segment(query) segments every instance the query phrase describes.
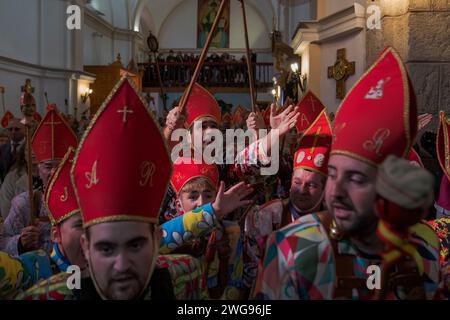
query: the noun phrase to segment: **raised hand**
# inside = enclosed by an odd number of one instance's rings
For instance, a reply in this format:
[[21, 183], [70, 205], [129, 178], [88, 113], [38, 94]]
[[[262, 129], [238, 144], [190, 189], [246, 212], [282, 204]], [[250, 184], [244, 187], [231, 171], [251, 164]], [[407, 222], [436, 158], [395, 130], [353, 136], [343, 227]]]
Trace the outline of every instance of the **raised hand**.
[[247, 124], [247, 128], [256, 130], [265, 128], [265, 125], [263, 117], [261, 113], [257, 107], [256, 108], [256, 112], [251, 112], [248, 117], [246, 122]]
[[252, 204], [254, 202], [251, 200], [243, 200], [253, 192], [253, 188], [249, 185], [242, 182], [235, 185], [225, 192], [225, 182], [221, 181], [217, 195], [216, 199], [212, 205], [215, 212], [216, 217], [220, 220], [230, 213], [239, 208], [245, 206]]
[[184, 125], [186, 119], [186, 115], [180, 111], [179, 107], [174, 107], [168, 114], [166, 120], [166, 128], [171, 131], [174, 131], [175, 129], [182, 128]]
[[299, 108], [291, 105], [278, 115], [276, 115], [276, 111], [273, 104], [271, 107], [271, 125], [272, 129], [278, 129], [280, 136], [285, 135], [290, 130], [295, 127], [297, 121], [300, 114], [298, 113]]

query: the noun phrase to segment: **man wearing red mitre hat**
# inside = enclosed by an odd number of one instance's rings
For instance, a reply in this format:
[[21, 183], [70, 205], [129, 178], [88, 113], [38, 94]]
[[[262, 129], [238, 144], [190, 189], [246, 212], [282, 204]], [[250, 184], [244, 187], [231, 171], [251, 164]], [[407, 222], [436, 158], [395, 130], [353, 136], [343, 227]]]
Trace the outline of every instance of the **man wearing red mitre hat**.
[[[162, 134], [159, 127], [137, 93], [130, 79], [124, 77], [117, 85], [94, 117], [91, 124], [85, 133], [76, 152], [71, 170], [71, 176], [76, 196], [83, 219], [84, 232], [81, 238], [81, 245], [89, 266], [89, 276], [81, 279], [81, 288], [69, 289], [66, 284], [67, 274], [57, 275], [27, 291], [25, 298], [82, 299], [171, 299], [174, 295], [169, 274], [166, 269], [158, 267], [156, 263], [160, 246], [161, 230], [157, 226], [161, 203], [165, 195], [172, 172], [172, 166]], [[219, 217], [234, 209], [237, 204], [224, 201], [217, 201], [200, 208], [192, 213], [195, 217], [191, 224], [196, 224], [208, 211], [214, 216]], [[162, 226], [162, 233], [171, 235], [163, 241], [163, 247], [172, 237], [175, 229], [179, 230], [180, 220], [173, 219]], [[153, 137], [142, 142], [141, 136]], [[230, 199], [221, 195], [221, 200]]]
[[327, 168], [332, 138], [331, 125], [324, 108], [315, 121], [311, 121], [311, 126], [303, 133], [297, 150], [294, 156], [293, 170], [291, 181], [290, 195], [287, 199], [271, 201], [261, 206], [255, 206], [246, 217], [245, 223], [246, 285], [251, 288], [256, 277], [257, 267], [264, 251], [265, 241], [271, 233], [310, 213], [318, 212], [324, 209], [323, 203], [325, 186], [328, 172]]
[[[387, 48], [375, 63], [353, 88], [342, 103], [335, 120], [333, 131], [333, 140], [328, 167], [328, 178], [325, 190], [325, 199], [328, 211], [307, 215], [271, 235], [267, 241], [265, 258], [258, 273], [254, 296], [261, 299], [369, 299], [373, 297], [377, 287], [368, 285], [369, 266], [379, 266], [382, 261], [381, 255], [385, 248], [384, 242], [377, 236], [379, 217], [375, 207], [378, 200], [376, 191], [377, 167], [390, 154], [406, 158], [414, 141], [417, 129], [417, 114], [415, 98], [405, 67], [398, 54], [391, 48]], [[415, 272], [412, 265], [398, 271], [395, 267], [381, 272], [397, 275], [390, 284], [386, 297], [390, 299], [414, 298], [414, 293], [420, 292], [419, 297], [433, 299], [437, 292], [440, 279], [439, 270], [439, 245], [436, 234], [422, 222], [414, 226], [414, 230], [409, 234], [415, 254], [415, 259], [421, 262], [421, 273]], [[413, 282], [396, 282], [402, 275], [415, 277]]]
[[[50, 236], [50, 223], [44, 203], [41, 191], [33, 190], [33, 213], [30, 209], [30, 199], [29, 192], [21, 193], [12, 200], [9, 214], [4, 223], [4, 239], [3, 250], [14, 256], [30, 251], [38, 249], [42, 249], [48, 253], [52, 251], [52, 246]], [[47, 113], [37, 128], [32, 139], [32, 149], [38, 162], [39, 175], [45, 189], [53, 169], [57, 167], [61, 160], [65, 155], [69, 147], [76, 147], [77, 143], [77, 139], [74, 133], [55, 108], [50, 108]]]

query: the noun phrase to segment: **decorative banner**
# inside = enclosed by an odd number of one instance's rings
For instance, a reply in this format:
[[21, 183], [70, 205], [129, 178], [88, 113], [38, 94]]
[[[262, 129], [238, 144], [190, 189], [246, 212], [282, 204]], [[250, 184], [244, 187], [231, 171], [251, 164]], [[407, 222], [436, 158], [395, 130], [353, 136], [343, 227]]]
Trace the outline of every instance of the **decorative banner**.
[[[220, 5], [220, 0], [198, 0], [198, 27], [197, 48], [203, 48], [205, 44]], [[216, 34], [211, 43], [211, 47], [216, 48], [229, 48], [230, 30], [230, 2], [228, 1], [225, 8], [224, 12], [218, 24]]]

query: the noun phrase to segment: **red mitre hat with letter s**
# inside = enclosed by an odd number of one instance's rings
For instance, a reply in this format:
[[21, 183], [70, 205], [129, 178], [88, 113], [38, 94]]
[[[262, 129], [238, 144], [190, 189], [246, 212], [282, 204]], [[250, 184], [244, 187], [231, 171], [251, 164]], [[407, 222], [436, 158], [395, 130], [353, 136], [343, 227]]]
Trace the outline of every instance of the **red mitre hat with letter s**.
[[53, 225], [59, 224], [63, 221], [80, 212], [70, 175], [70, 171], [75, 153], [73, 148], [69, 146], [69, 149], [58, 167], [49, 180], [48, 186], [45, 191], [44, 198], [46, 207]]
[[172, 172], [172, 166], [167, 147], [159, 127], [137, 92], [134, 82], [127, 77], [123, 77], [96, 113], [90, 125], [84, 134], [76, 153], [71, 171], [71, 175], [83, 219], [84, 228], [99, 223], [113, 221], [136, 221], [152, 223], [157, 223], [161, 205], [165, 196]]
[[332, 140], [332, 131], [330, 122], [326, 113], [326, 109], [323, 109], [317, 118], [302, 136], [299, 147], [296, 152], [294, 158], [294, 169], [305, 169], [320, 173], [321, 174], [327, 176], [329, 171], [327, 169]]
[[207, 119], [215, 121], [217, 124], [221, 124], [221, 109], [217, 101], [211, 93], [206, 89], [197, 83], [195, 83], [188, 101], [186, 105], [186, 109], [188, 113], [188, 116], [186, 120], [186, 127], [189, 128], [192, 126], [195, 121], [205, 120]]
[[178, 158], [174, 164], [174, 169], [173, 174], [171, 179], [171, 183], [173, 187], [177, 194], [181, 191], [186, 184], [193, 179], [203, 177], [209, 180], [212, 185], [217, 189], [219, 181], [219, 174], [217, 166], [214, 164], [205, 164], [207, 163], [196, 164], [193, 159], [189, 158]]
[[415, 94], [410, 81], [405, 67], [398, 53], [393, 48], [388, 47], [369, 70], [364, 74], [344, 99], [337, 113], [333, 130], [334, 138], [331, 155], [338, 154], [349, 156], [375, 166], [380, 163], [390, 154], [406, 158], [409, 154], [417, 132], [417, 111]]

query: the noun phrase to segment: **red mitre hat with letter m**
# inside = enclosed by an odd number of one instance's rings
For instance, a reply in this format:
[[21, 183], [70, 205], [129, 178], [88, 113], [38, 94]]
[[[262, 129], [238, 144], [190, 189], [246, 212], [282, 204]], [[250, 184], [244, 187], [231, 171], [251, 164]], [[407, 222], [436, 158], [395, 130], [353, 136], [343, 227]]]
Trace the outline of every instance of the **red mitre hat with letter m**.
[[71, 175], [83, 219], [84, 228], [99, 223], [113, 221], [138, 221], [152, 223], [157, 223], [161, 205], [168, 187], [172, 171], [172, 166], [168, 151], [159, 126], [139, 96], [133, 80], [124, 76], [115, 87], [95, 115], [83, 136], [76, 153], [71, 171]]
[[186, 184], [193, 179], [201, 177], [208, 179], [212, 186], [213, 186], [217, 189], [219, 182], [219, 174], [217, 166], [214, 164], [208, 164], [204, 163], [198, 164], [194, 163], [194, 160], [190, 158], [178, 158], [174, 164], [174, 169], [173, 174], [171, 179], [171, 183], [173, 187], [177, 194], [181, 191]]
[[316, 119], [325, 107], [320, 100], [312, 91], [308, 90], [301, 100], [298, 104], [300, 116], [299, 117], [296, 125], [297, 131], [300, 134], [307, 130]]
[[414, 141], [417, 131], [417, 111], [415, 94], [410, 82], [406, 69], [398, 53], [393, 48], [388, 47], [369, 70], [364, 74], [344, 99], [337, 113], [333, 130], [334, 137], [332, 147], [331, 155], [338, 154], [349, 156], [375, 166], [380, 163], [390, 154], [406, 158]]
[[323, 109], [316, 119], [303, 135], [300, 141], [300, 145], [294, 157], [294, 169], [305, 169], [320, 173], [321, 174], [327, 176], [329, 171], [327, 169], [332, 140], [332, 131], [330, 122], [326, 113], [326, 109]]
[[48, 111], [38, 126], [32, 138], [32, 148], [38, 161], [40, 162], [52, 160], [61, 160], [65, 155], [70, 147], [76, 148], [77, 144], [77, 138], [70, 126], [59, 113], [54, 107]]
[[438, 131], [436, 144], [437, 150], [438, 159], [441, 167], [444, 173], [450, 182], [450, 118], [446, 117], [444, 112], [440, 111], [440, 122]]
[[75, 214], [80, 212], [70, 175], [70, 171], [75, 153], [73, 148], [69, 146], [69, 149], [58, 167], [49, 180], [48, 186], [45, 191], [44, 198], [46, 207], [53, 225], [58, 224], [74, 215]]
[[197, 83], [195, 83], [188, 101], [186, 105], [186, 109], [188, 113], [188, 116], [185, 124], [187, 128], [191, 127], [195, 121], [205, 120], [207, 119], [212, 120], [219, 124], [221, 123], [221, 111], [220, 107], [218, 103], [212, 94], [206, 89]]

